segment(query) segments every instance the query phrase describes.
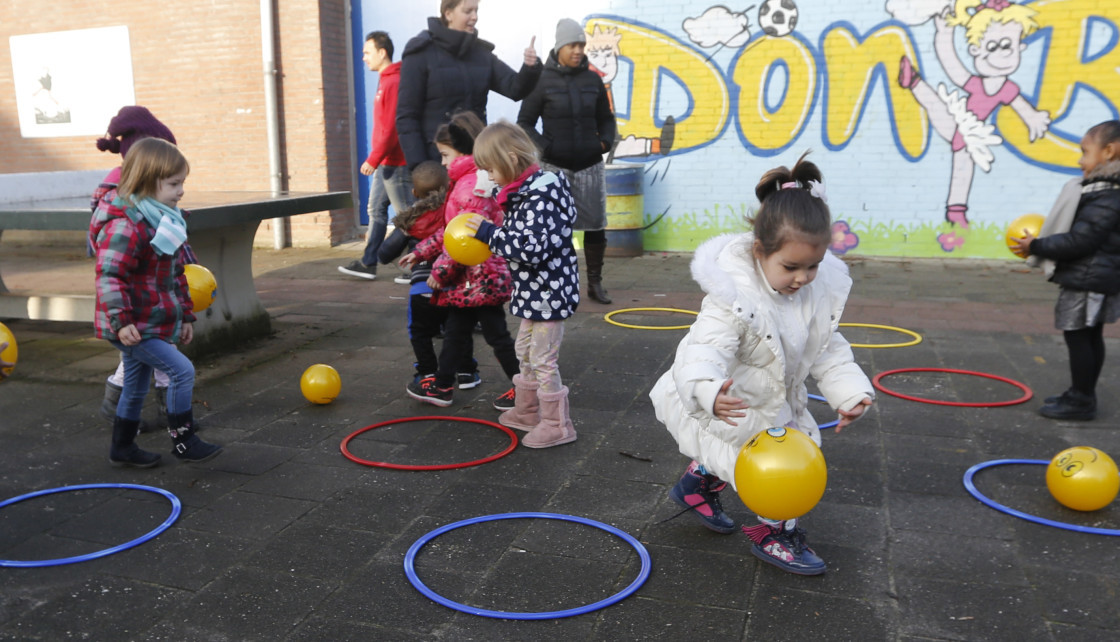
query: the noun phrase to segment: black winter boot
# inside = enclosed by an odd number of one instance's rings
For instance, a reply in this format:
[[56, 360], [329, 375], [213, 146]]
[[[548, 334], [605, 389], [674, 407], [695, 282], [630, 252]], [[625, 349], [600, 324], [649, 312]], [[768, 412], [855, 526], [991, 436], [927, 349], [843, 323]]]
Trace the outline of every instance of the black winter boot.
[[[111, 424], [115, 422], [117, 408], [122, 391], [121, 387], [107, 381], [106, 383], [105, 392], [98, 414]], [[153, 430], [153, 427], [142, 418], [139, 422], [139, 432], [147, 432]]]
[[1095, 394], [1086, 394], [1078, 390], [1071, 388], [1057, 398], [1055, 402], [1046, 404], [1040, 408], [1039, 413], [1044, 417], [1061, 420], [1080, 420], [1085, 421], [1094, 419], [1096, 412], [1096, 399]]
[[168, 415], [169, 426], [168, 431], [173, 441], [174, 447], [172, 454], [182, 461], [197, 463], [206, 461], [216, 456], [222, 451], [222, 447], [202, 441], [195, 433], [191, 410], [184, 413]]
[[134, 443], [140, 422], [114, 417], [112, 442], [109, 457], [110, 463], [116, 466], [128, 467], [147, 468], [156, 466], [162, 457], [158, 454], [144, 451]]
[[[142, 419], [141, 431], [145, 432], [162, 428], [167, 428], [171, 425], [168, 419], [167, 400], [168, 387], [154, 386], [154, 393], [156, 397], [157, 407], [157, 416], [149, 427], [145, 427]], [[197, 432], [203, 430], [203, 425], [201, 421], [196, 418], [192, 420], [192, 427]]]
[[1058, 402], [1066, 395], [1072, 390], [1072, 386], [1071, 388], [1064, 391], [1060, 394], [1047, 397], [1044, 400], [1044, 405], [1050, 405], [1054, 404]]
[[602, 285], [602, 270], [606, 245], [605, 241], [586, 243], [584, 247], [588, 281], [587, 292], [590, 298], [602, 304], [608, 304], [613, 303], [606, 290]]

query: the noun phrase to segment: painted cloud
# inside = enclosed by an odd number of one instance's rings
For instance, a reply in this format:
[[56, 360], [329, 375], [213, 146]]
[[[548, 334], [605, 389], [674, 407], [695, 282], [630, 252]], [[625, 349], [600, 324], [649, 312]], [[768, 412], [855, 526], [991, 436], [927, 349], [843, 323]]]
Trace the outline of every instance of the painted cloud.
[[749, 19], [745, 13], [733, 13], [728, 8], [721, 6], [713, 6], [708, 9], [700, 16], [696, 18], [686, 18], [683, 22], [683, 29], [688, 35], [691, 41], [704, 48], [709, 48], [719, 45], [735, 48], [742, 47], [750, 38]]

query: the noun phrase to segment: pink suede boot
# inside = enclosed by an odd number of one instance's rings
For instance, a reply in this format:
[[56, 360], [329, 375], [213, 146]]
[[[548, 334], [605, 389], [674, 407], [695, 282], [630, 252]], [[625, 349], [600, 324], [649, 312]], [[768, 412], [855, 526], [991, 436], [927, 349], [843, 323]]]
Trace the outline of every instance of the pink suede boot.
[[538, 393], [541, 419], [539, 424], [522, 439], [522, 444], [527, 447], [534, 448], [543, 448], [565, 444], [576, 440], [577, 435], [569, 415], [568, 396], [569, 390], [566, 386], [562, 386], [561, 391], [556, 393], [550, 393], [542, 391]]
[[524, 431], [531, 431], [540, 423], [541, 417], [538, 396], [539, 383], [525, 379], [519, 374], [512, 377], [515, 390], [514, 408], [504, 412], [499, 416], [499, 423], [508, 427]]

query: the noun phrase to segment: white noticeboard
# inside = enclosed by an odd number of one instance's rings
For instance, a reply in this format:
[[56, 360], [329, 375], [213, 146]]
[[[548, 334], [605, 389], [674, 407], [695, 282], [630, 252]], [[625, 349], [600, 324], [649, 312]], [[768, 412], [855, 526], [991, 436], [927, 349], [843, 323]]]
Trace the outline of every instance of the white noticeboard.
[[135, 104], [135, 98], [128, 26], [111, 27], [13, 36], [9, 38], [20, 131], [24, 138], [104, 135], [109, 122], [123, 106]]

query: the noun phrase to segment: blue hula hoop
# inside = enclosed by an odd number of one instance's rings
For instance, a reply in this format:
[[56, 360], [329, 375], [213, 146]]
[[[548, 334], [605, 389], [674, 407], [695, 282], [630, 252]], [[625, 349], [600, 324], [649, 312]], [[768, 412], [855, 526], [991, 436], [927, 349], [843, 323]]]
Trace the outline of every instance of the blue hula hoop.
[[[430, 599], [449, 608], [469, 614], [500, 619], [523, 620], [558, 619], [588, 613], [616, 603], [636, 592], [647, 579], [651, 570], [651, 561], [648, 551], [636, 538], [614, 527], [594, 520], [568, 515], [538, 512], [520, 512], [488, 515], [467, 519], [440, 527], [419, 538], [409, 549], [404, 560], [405, 573], [414, 587]], [[451, 530], [478, 523], [519, 518], [551, 519], [578, 523], [601, 529], [626, 541], [638, 554], [641, 560], [641, 568], [637, 578], [623, 590], [607, 598], [591, 604], [564, 610], [540, 612], [505, 612], [474, 607], [453, 601], [434, 592], [419, 579], [415, 570], [415, 558], [420, 549], [433, 539]]]
[[[839, 419], [819, 425], [818, 428], [819, 430], [823, 430], [837, 426], [839, 422]], [[808, 398], [810, 399], [827, 403], [826, 399], [822, 396], [814, 394], [808, 394]]]
[[0, 559], [0, 567], [9, 567], [26, 568], [55, 566], [82, 562], [110, 555], [134, 547], [151, 539], [168, 529], [181, 513], [181, 502], [174, 494], [162, 489], [148, 486], [122, 483], [100, 483], [60, 487], [33, 492], [0, 502], [0, 509], [25, 500], [50, 494], [81, 490], [110, 488], [139, 490], [159, 494], [168, 499], [172, 505], [172, 512], [164, 522], [148, 533], [125, 543], [109, 548], [73, 557], [29, 561], [7, 560]]
[[1003, 459], [983, 462], [968, 469], [964, 475], [963, 482], [965, 487], [972, 496], [981, 502], [998, 511], [1035, 523], [1078, 532], [1111, 536], [1120, 536], [1120, 530], [1082, 526], [1048, 519], [1025, 513], [998, 503], [984, 495], [976, 488], [973, 482], [973, 478], [976, 473], [984, 469], [1000, 465], [1017, 464], [1036, 464], [1047, 465], [1051, 462], [1044, 460], [1021, 459]]

